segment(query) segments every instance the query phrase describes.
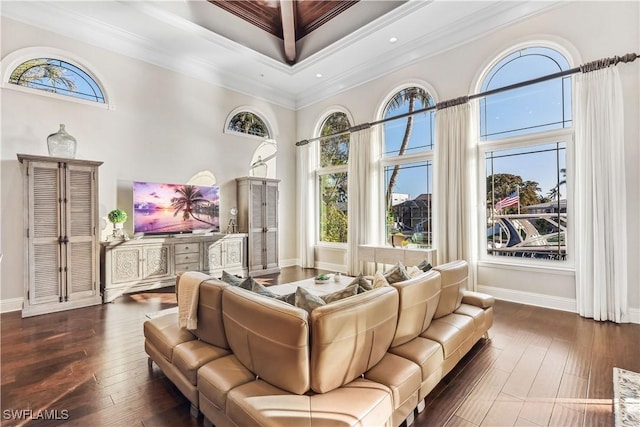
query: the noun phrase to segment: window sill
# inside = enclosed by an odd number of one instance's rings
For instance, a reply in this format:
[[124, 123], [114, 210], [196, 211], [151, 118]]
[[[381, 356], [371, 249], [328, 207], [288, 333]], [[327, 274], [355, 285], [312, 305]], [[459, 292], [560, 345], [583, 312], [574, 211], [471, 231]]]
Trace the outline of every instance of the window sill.
[[562, 275], [566, 275], [571, 276], [575, 275], [575, 269], [573, 265], [568, 265], [550, 264], [539, 262], [531, 262], [527, 263], [521, 262], [507, 262], [484, 259], [477, 262], [477, 267], [497, 268], [527, 272], [538, 272], [542, 271]]

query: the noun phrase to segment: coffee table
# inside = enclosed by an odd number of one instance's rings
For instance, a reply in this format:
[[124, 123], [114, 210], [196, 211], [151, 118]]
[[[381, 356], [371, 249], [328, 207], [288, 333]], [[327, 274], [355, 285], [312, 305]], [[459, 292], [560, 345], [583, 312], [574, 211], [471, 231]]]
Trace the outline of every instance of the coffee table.
[[341, 275], [339, 282], [335, 282], [333, 273], [332, 275], [331, 273], [329, 282], [324, 284], [317, 284], [314, 277], [298, 281], [285, 284], [269, 286], [267, 290], [280, 295], [284, 295], [294, 293], [298, 287], [303, 287], [311, 293], [320, 296], [324, 295], [343, 289], [354, 280], [354, 277]]

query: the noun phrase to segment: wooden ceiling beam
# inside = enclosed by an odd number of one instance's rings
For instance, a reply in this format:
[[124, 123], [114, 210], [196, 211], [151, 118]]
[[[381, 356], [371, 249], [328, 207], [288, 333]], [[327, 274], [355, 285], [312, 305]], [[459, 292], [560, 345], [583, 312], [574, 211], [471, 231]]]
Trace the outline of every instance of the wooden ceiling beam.
[[295, 38], [296, 29], [294, 7], [294, 0], [280, 0], [280, 6], [282, 23], [284, 47], [285, 59], [291, 64], [295, 62], [297, 56], [296, 47], [296, 36]]

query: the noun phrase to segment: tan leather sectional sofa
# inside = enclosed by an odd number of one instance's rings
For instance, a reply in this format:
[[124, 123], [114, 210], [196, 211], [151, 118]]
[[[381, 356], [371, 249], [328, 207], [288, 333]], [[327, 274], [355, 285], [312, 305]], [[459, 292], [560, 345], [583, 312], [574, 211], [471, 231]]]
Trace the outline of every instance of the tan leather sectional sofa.
[[415, 409], [424, 407], [423, 399], [489, 329], [493, 320], [493, 297], [465, 290], [468, 274], [466, 261], [456, 261], [436, 267], [419, 276], [337, 301], [315, 309], [311, 313], [283, 302], [211, 279], [204, 281], [199, 288], [198, 329], [192, 333], [178, 327], [177, 315], [173, 314], [147, 320], [144, 325], [145, 350], [152, 359], [192, 403], [192, 414], [204, 413], [205, 420], [217, 426], [374, 426], [412, 424]]

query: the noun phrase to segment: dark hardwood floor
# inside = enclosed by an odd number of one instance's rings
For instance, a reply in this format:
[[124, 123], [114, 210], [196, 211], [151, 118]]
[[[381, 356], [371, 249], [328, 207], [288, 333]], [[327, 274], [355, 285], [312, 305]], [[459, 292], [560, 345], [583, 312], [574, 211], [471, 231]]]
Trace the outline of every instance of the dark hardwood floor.
[[[33, 425], [120, 426], [203, 426], [203, 418], [193, 419], [189, 413], [189, 403], [155, 365], [149, 370], [143, 344], [142, 324], [146, 319], [145, 314], [172, 307], [176, 304], [173, 288], [124, 296], [109, 304], [22, 319], [19, 312], [1, 314], [1, 349], [0, 353], [2, 426]], [[416, 427], [447, 426], [613, 426], [612, 398], [612, 370], [614, 366], [640, 372], [640, 325], [622, 325], [594, 322], [570, 313], [499, 301], [495, 307], [495, 319], [490, 341], [481, 340], [426, 399], [427, 408], [416, 419]], [[269, 284], [285, 283], [313, 276], [317, 271], [293, 267], [283, 269], [283, 273], [264, 277]]]

